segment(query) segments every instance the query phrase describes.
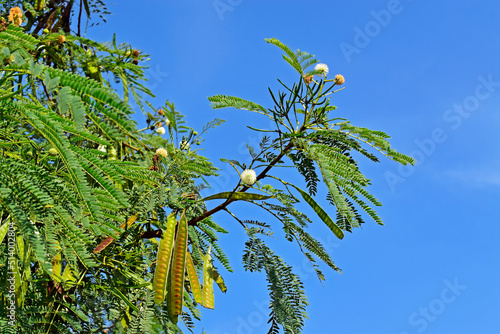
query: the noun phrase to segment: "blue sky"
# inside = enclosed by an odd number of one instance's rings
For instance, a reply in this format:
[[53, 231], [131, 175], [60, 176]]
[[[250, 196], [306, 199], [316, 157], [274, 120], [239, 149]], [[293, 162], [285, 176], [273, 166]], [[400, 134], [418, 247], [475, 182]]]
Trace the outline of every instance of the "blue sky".
[[[247, 0], [193, 1], [135, 1], [125, 0], [109, 7], [113, 14], [105, 25], [90, 29], [88, 36], [106, 42], [116, 32], [118, 41], [128, 42], [151, 56], [148, 85], [158, 97], [154, 100], [160, 106], [168, 98], [186, 115], [190, 126], [197, 128], [216, 117], [228, 120], [223, 126], [210, 132], [202, 146], [203, 153], [223, 169], [221, 179], [211, 179], [215, 191], [231, 190], [238, 178], [218, 158], [245, 160], [244, 142], [255, 143], [257, 136], [244, 126], [267, 127], [268, 121], [246, 111], [211, 109], [206, 97], [217, 94], [235, 95], [271, 107], [267, 87], [278, 88], [276, 77], [291, 83], [296, 78], [295, 73], [281, 58], [281, 51], [266, 43], [263, 38], [276, 37], [291, 47], [309, 52], [328, 65], [332, 74], [341, 73], [346, 77], [345, 89], [332, 99], [339, 116], [349, 118], [353, 124], [387, 132], [398, 150], [416, 157], [420, 162], [411, 169], [398, 167], [396, 163], [383, 159], [378, 165], [361, 159], [361, 168], [372, 181], [371, 191], [385, 204], [379, 211], [386, 225], [380, 226], [371, 221], [340, 241], [328, 236], [328, 230], [318, 222], [310, 230], [323, 240], [343, 274], [323, 269], [327, 279], [323, 287], [314, 277], [293, 244], [270, 240], [271, 246], [302, 274], [310, 304], [309, 316], [304, 333], [498, 333], [500, 326], [500, 268], [498, 203], [500, 196], [500, 70], [499, 3], [494, 1], [374, 1], [251, 1]], [[217, 294], [215, 311], [204, 310], [198, 333], [204, 328], [208, 333], [233, 334], [267, 333], [267, 294], [264, 274], [244, 273], [240, 264], [245, 239], [240, 227], [224, 213], [218, 213], [214, 219], [232, 232], [222, 241], [235, 269], [233, 274], [223, 273], [229, 289], [227, 295]], [[244, 218], [268, 218], [245, 204], [234, 204], [234, 210]], [[285, 173], [283, 177], [293, 181], [294, 174]]]

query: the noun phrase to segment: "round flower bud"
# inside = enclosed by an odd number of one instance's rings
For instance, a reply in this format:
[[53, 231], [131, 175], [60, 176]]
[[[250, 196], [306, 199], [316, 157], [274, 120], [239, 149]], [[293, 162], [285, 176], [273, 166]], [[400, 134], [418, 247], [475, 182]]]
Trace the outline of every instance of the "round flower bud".
[[159, 155], [164, 156], [162, 157], [167, 157], [168, 155], [168, 153], [166, 149], [162, 148], [158, 148], [156, 151], [156, 154]]
[[164, 121], [165, 122], [165, 126], [167, 126], [167, 128], [170, 124], [170, 122], [166, 117]]
[[53, 148], [52, 148], [48, 150], [49, 155], [53, 156], [57, 156], [58, 154], [58, 153], [57, 149]]
[[137, 59], [134, 59], [133, 62], [134, 65], [138, 65], [138, 63], [139, 63]]
[[128, 56], [130, 56], [131, 52], [129, 51], [127, 51], [125, 55]]
[[337, 74], [335, 77], [335, 84], [338, 85], [342, 85], [345, 81], [344, 77], [340, 74]]
[[157, 111], [159, 115], [163, 116], [164, 115], [164, 111], [161, 109], [160, 109]]
[[198, 133], [199, 132], [195, 131], [193, 133], [194, 136], [198, 135]]
[[254, 170], [250, 169], [245, 169], [241, 174], [241, 179], [244, 184], [249, 185], [253, 185], [256, 181], [256, 174]]
[[303, 79], [304, 77], [304, 81], [306, 84], [310, 84], [313, 80], [314, 75], [313, 77], [313, 75], [308, 75], [310, 76], [304, 76]]
[[314, 68], [315, 71], [319, 71], [322, 72], [318, 75], [327, 75], [329, 71], [329, 69], [327, 65], [323, 63], [319, 63], [321, 64], [316, 64]]
[[133, 52], [133, 56], [136, 57], [138, 57], [140, 55], [140, 51], [138, 50], [134, 50]]
[[49, 30], [46, 28], [44, 29], [43, 30], [44, 35], [45, 34], [49, 34]]
[[156, 133], [160, 135], [160, 136], [164, 135], [166, 131], [164, 127], [159, 127], [156, 129]]
[[66, 40], [66, 37], [63, 35], [59, 35], [58, 38], [58, 42], [59, 44], [63, 44]]

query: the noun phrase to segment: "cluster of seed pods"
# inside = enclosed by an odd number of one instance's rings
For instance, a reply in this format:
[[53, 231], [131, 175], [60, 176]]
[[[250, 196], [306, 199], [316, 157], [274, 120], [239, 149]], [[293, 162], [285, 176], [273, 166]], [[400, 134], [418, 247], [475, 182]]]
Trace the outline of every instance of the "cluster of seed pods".
[[210, 251], [210, 247], [203, 259], [203, 290], [200, 284], [194, 263], [188, 248], [188, 227], [187, 220], [183, 211], [179, 221], [176, 220], [176, 213], [171, 213], [167, 219], [167, 228], [163, 231], [158, 250], [157, 257], [157, 262], [153, 281], [154, 299], [155, 303], [160, 304], [164, 301], [166, 295], [168, 314], [173, 323], [177, 323], [179, 315], [182, 313], [184, 294], [185, 273], [187, 273], [193, 296], [196, 302], [207, 308], [214, 309], [214, 293], [213, 289], [214, 273]]

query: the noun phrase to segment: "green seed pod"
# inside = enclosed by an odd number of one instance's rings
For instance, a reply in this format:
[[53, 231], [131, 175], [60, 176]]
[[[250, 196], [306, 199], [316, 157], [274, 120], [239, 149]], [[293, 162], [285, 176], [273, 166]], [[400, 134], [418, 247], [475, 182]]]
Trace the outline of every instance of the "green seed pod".
[[176, 323], [178, 317], [182, 312], [184, 285], [186, 266], [186, 260], [188, 236], [188, 229], [187, 220], [185, 216], [185, 212], [183, 212], [180, 219], [178, 226], [177, 236], [176, 236], [174, 253], [172, 262], [171, 279], [170, 283], [171, 287], [169, 293], [169, 312], [172, 322]]
[[156, 265], [153, 283], [153, 288], [155, 292], [155, 297], [154, 299], [155, 303], [160, 304], [164, 300], [165, 296], [167, 277], [172, 256], [172, 252], [174, 244], [175, 228], [177, 224], [176, 215], [173, 211], [167, 218], [167, 229], [163, 231], [157, 254], [157, 263]]
[[206, 308], [214, 309], [214, 297], [213, 280], [214, 282], [213, 275], [213, 268], [212, 259], [210, 254], [211, 246], [210, 246], [207, 253], [204, 257], [203, 270], [204, 268], [203, 277], [203, 301], [202, 306]]
[[45, 5], [45, 1], [43, 0], [35, 0], [34, 7], [36, 11], [40, 11]]
[[226, 293], [227, 289], [227, 288], [222, 277], [215, 268], [212, 268], [213, 278], [215, 282], [223, 293]]
[[192, 259], [190, 252], [187, 252], [187, 271], [189, 280], [191, 287], [192, 293], [196, 303], [202, 304], [203, 302], [202, 292], [201, 287], [193, 260]]

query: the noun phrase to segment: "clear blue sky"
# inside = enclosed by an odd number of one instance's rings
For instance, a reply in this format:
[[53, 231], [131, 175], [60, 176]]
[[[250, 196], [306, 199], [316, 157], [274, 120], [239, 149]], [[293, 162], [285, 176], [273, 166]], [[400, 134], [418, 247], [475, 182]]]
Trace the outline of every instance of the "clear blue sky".
[[[118, 41], [125, 41], [151, 55], [150, 86], [156, 95], [157, 106], [169, 99], [185, 114], [190, 125], [197, 129], [215, 117], [226, 119], [226, 124], [210, 132], [203, 144], [204, 154], [224, 170], [220, 180], [212, 179], [216, 192], [231, 189], [238, 178], [218, 160], [222, 157], [241, 160], [247, 159], [241, 143], [256, 141], [255, 134], [244, 126], [266, 127], [268, 122], [249, 112], [233, 110], [211, 110], [206, 97], [217, 94], [235, 95], [270, 107], [267, 86], [277, 87], [277, 77], [289, 82], [295, 79], [294, 71], [281, 59], [281, 51], [263, 41], [267, 37], [276, 37], [291, 47], [312, 53], [329, 66], [331, 74], [342, 73], [346, 79], [346, 89], [334, 97], [338, 115], [349, 118], [354, 124], [388, 132], [397, 150], [416, 156], [420, 163], [412, 169], [400, 169], [397, 164], [383, 159], [379, 164], [361, 162], [362, 169], [372, 180], [372, 190], [384, 205], [379, 211], [386, 225], [382, 226], [369, 222], [341, 241], [326, 237], [328, 231], [318, 222], [311, 230], [327, 244], [336, 263], [344, 270], [342, 275], [324, 268], [327, 279], [323, 287], [309, 272], [294, 244], [270, 240], [272, 247], [302, 273], [310, 303], [309, 316], [304, 333], [392, 333], [397, 334], [430, 333], [500, 333], [500, 327], [500, 221], [498, 214], [500, 195], [500, 19], [500, 3], [495, 1], [387, 1], [252, 1], [246, 0], [194, 1], [122, 1], [109, 7], [113, 14], [106, 25], [91, 29], [88, 36], [104, 42], [116, 32]], [[222, 212], [214, 219], [232, 232], [223, 241], [236, 273], [223, 273], [229, 287], [227, 295], [217, 294], [215, 311], [203, 310], [203, 322], [198, 325], [197, 334], [204, 328], [208, 333], [229, 334], [267, 333], [267, 305], [265, 274], [245, 273], [240, 266], [244, 237], [240, 227]], [[257, 218], [261, 213], [242, 204], [234, 205], [243, 218]]]

